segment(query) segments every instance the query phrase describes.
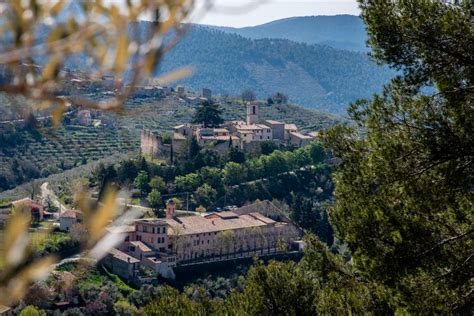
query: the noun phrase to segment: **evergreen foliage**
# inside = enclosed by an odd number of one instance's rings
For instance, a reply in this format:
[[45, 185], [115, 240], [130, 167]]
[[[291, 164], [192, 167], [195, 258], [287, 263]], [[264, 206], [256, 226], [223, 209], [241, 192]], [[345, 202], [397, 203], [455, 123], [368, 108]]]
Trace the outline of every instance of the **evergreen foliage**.
[[[474, 31], [472, 18], [473, 4], [469, 1], [461, 1], [457, 4], [446, 4], [439, 1], [361, 1], [362, 17], [367, 24], [374, 57], [403, 73], [371, 101], [360, 101], [350, 106], [350, 115], [363, 132], [362, 137], [355, 129], [338, 128], [327, 134], [327, 143], [342, 162], [334, 176], [336, 184], [336, 205], [330, 216], [339, 237], [347, 241], [357, 267], [372, 279], [396, 291], [409, 311], [418, 314], [468, 313], [474, 298], [472, 290], [473, 260], [472, 248], [474, 204], [473, 196], [474, 124], [473, 90], [474, 68]], [[425, 95], [421, 87], [434, 84], [437, 94]]]

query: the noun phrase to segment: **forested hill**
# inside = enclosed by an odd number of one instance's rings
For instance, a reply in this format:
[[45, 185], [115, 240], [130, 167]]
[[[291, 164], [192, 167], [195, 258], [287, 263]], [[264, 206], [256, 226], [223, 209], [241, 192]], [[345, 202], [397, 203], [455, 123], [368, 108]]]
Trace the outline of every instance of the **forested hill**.
[[261, 99], [280, 91], [288, 95], [291, 101], [307, 107], [339, 114], [344, 114], [348, 104], [359, 98], [369, 98], [374, 93], [380, 91], [382, 86], [393, 76], [393, 72], [385, 68], [380, 68], [370, 61], [366, 54], [334, 49], [326, 46], [305, 44], [283, 39], [263, 39], [253, 40], [234, 34], [229, 34], [205, 27], [193, 27], [186, 36], [166, 57], [160, 69], [161, 74], [183, 66], [190, 65], [194, 68], [194, 74], [180, 82], [195, 91], [206, 86], [219, 94], [226, 93], [237, 96], [243, 89], [252, 88]]
[[238, 28], [213, 26], [208, 27], [218, 29], [227, 33], [233, 33], [254, 39], [271, 38], [288, 39], [294, 41], [312, 44], [320, 44], [330, 46], [334, 48], [356, 51], [367, 51], [368, 49], [365, 44], [367, 36], [363, 22], [358, 16], [348, 15], [337, 15], [333, 16], [315, 16], [295, 17], [277, 20], [265, 24], [249, 27]]

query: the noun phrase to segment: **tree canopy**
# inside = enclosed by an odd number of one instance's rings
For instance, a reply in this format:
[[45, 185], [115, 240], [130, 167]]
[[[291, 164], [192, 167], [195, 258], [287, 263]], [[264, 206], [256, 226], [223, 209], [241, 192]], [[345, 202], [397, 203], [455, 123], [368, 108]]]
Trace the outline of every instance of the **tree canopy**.
[[374, 56], [379, 62], [388, 64], [401, 72], [383, 92], [371, 101], [360, 100], [349, 108], [350, 117], [358, 124], [358, 129], [338, 127], [326, 135], [326, 141], [341, 162], [334, 176], [336, 184], [336, 204], [330, 215], [340, 237], [348, 242], [357, 267], [379, 282], [398, 291], [409, 310], [416, 313], [429, 313], [466, 312], [473, 299], [472, 285], [473, 271], [472, 237], [474, 200], [472, 195], [474, 146], [473, 68], [474, 32], [472, 21], [473, 4], [469, 1], [461, 1], [456, 4], [447, 4], [440, 1], [360, 1], [363, 18], [366, 24]]
[[218, 104], [207, 101], [204, 101], [201, 106], [197, 108], [193, 119], [193, 123], [199, 124], [203, 124], [204, 128], [213, 127], [217, 127], [225, 121], [221, 118], [222, 112], [220, 109]]

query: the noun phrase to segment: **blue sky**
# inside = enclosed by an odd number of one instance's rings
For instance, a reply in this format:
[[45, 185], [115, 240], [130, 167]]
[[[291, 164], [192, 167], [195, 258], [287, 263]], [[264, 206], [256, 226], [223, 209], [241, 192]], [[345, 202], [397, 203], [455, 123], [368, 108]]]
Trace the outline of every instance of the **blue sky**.
[[[207, 0], [196, 0], [197, 6], [191, 20], [196, 23], [226, 26], [240, 27], [257, 25], [283, 18], [297, 16], [324, 15], [348, 14], [359, 15], [358, 5], [356, 0], [334, 0], [330, 1], [316, 0], [215, 0], [211, 1]], [[214, 3], [211, 9], [203, 10], [205, 6], [210, 3]]]

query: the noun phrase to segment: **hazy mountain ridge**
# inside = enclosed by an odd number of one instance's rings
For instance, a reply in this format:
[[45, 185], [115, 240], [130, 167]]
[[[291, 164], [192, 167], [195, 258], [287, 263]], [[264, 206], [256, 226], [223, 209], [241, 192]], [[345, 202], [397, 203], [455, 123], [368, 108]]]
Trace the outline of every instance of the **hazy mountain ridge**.
[[335, 48], [356, 51], [369, 51], [365, 44], [367, 36], [363, 22], [358, 16], [348, 15], [337, 15], [333, 16], [310, 16], [286, 18], [255, 26], [239, 28], [206, 25], [206, 27], [223, 31], [223, 32], [236, 34], [253, 39], [272, 38], [286, 39], [309, 44], [315, 44], [326, 45]]
[[291, 101], [307, 107], [340, 114], [345, 112], [347, 105], [359, 98], [369, 98], [374, 93], [380, 91], [382, 87], [393, 75], [392, 71], [377, 66], [371, 62], [366, 54], [335, 49], [326, 46], [305, 44], [283, 39], [264, 39], [252, 40], [239, 35], [227, 33], [205, 27], [199, 26], [191, 29], [187, 35], [165, 58], [158, 73], [165, 73], [190, 64], [195, 71], [192, 76], [178, 82], [195, 91], [205, 87], [211, 88], [215, 93], [226, 93], [237, 96], [243, 89], [252, 88], [261, 99], [270, 96], [277, 91], [281, 91], [289, 95]]

